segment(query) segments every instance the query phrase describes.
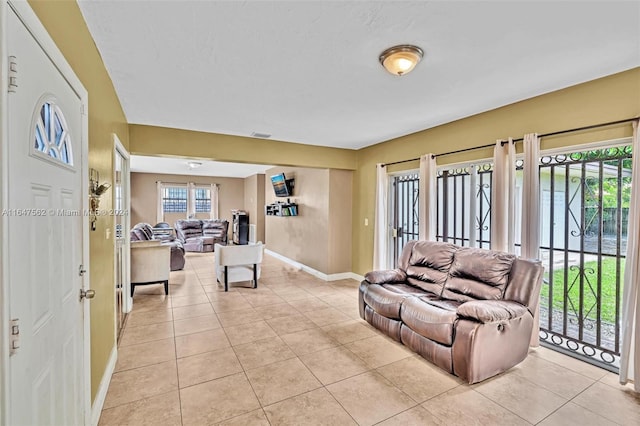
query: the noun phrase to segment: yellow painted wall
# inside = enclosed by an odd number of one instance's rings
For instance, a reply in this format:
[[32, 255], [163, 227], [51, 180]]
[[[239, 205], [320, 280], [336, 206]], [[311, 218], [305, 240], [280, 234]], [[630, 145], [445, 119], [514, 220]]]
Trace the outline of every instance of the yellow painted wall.
[[[494, 143], [498, 139], [522, 137], [526, 133], [536, 132], [540, 134], [640, 116], [640, 67], [631, 70], [533, 98], [403, 137], [362, 149], [357, 152], [358, 166], [354, 176], [353, 259], [353, 271], [362, 275], [372, 269], [374, 208], [375, 200], [375, 163], [385, 163], [415, 158], [430, 152], [435, 154]], [[592, 141], [607, 140], [631, 135], [631, 123], [603, 130], [589, 131], [565, 136], [542, 139], [542, 149], [547, 149]], [[437, 158], [438, 165], [492, 157], [493, 152], [490, 148]], [[418, 162], [414, 161], [391, 167], [390, 171], [408, 170], [418, 168]], [[369, 226], [364, 226], [364, 218], [369, 219]]]
[[[76, 2], [72, 1], [30, 0], [29, 3], [89, 93], [88, 117], [89, 121], [89, 166], [99, 171], [101, 182], [113, 183], [113, 146], [112, 133], [117, 134], [124, 147], [129, 146], [129, 134], [127, 122], [113, 85]], [[90, 233], [90, 270], [91, 288], [96, 291], [96, 297], [91, 302], [91, 383], [93, 400], [105, 370], [109, 355], [115, 344], [114, 330], [115, 324], [114, 307], [115, 303], [113, 239], [106, 239], [105, 231], [114, 227], [113, 217], [99, 217], [96, 231]], [[110, 209], [113, 203], [111, 190], [102, 198], [100, 209]]]
[[247, 212], [249, 216], [249, 223], [256, 226], [255, 241], [265, 241], [265, 174], [255, 174], [244, 179], [244, 208]]
[[306, 167], [346, 169], [352, 170], [356, 168], [356, 151], [352, 150], [316, 146], [244, 137], [141, 125], [129, 125], [131, 154], [159, 156], [172, 156], [210, 160], [272, 165]]

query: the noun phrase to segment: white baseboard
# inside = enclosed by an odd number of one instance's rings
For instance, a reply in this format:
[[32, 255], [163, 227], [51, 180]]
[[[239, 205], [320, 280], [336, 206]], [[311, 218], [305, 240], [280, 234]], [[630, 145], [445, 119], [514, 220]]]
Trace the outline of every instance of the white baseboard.
[[112, 350], [109, 358], [94, 401], [92, 406], [91, 423], [93, 426], [97, 426], [99, 421], [102, 409], [105, 401], [111, 378], [115, 369], [117, 358], [117, 346], [114, 346]]
[[360, 281], [364, 280], [364, 277], [356, 274], [352, 272], [348, 272], [333, 274], [326, 274], [316, 270], [308, 266], [284, 256], [278, 253], [272, 251], [268, 249], [265, 249], [265, 253], [295, 267], [316, 277], [325, 281], [334, 281], [346, 279], [352, 279]]

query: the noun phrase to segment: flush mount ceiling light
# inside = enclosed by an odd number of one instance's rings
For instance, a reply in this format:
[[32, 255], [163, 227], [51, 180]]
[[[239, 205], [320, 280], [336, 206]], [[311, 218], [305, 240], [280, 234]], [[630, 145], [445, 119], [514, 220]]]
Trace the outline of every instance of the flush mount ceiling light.
[[202, 164], [201, 162], [190, 161], [186, 163], [188, 164], [187, 165], [191, 170], [199, 168]]
[[398, 45], [385, 50], [379, 57], [379, 61], [386, 70], [392, 74], [401, 76], [411, 72], [423, 57], [423, 50], [417, 46], [409, 45]]

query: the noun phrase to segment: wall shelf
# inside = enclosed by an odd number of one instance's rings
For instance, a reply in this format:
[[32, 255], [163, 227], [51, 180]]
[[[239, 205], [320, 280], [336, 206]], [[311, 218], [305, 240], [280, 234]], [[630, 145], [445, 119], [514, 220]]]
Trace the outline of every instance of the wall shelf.
[[279, 216], [283, 217], [298, 216], [298, 203], [287, 203], [277, 202], [269, 205], [265, 205], [265, 216]]

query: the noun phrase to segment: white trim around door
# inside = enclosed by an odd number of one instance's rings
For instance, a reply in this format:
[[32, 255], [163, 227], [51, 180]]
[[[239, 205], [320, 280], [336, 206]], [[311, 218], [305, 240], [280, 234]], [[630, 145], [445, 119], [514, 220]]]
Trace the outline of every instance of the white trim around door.
[[[16, 0], [0, 0], [0, 76], [1, 88], [0, 93], [0, 169], [0, 211], [8, 206], [8, 165], [11, 160], [8, 156], [7, 110], [8, 104], [7, 93], [8, 81], [7, 18], [10, 8], [14, 11], [61, 74], [78, 95], [82, 104], [82, 156], [81, 160], [82, 186], [82, 204], [88, 207], [88, 92], [27, 2]], [[8, 337], [9, 327], [9, 296], [8, 267], [6, 254], [9, 250], [7, 238], [3, 238], [1, 249], [0, 279], [0, 424], [8, 424], [11, 417], [11, 407], [9, 403], [9, 341]], [[90, 310], [89, 303], [84, 303], [83, 312], [84, 358], [82, 367], [83, 373], [83, 414], [84, 424], [91, 424], [91, 395]], [[87, 215], [83, 215], [82, 228], [82, 262], [87, 271], [84, 275], [82, 286], [84, 290], [90, 289], [89, 252], [89, 223]], [[2, 216], [0, 223], [0, 234], [6, 235], [8, 223], [7, 216]]]

